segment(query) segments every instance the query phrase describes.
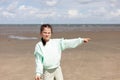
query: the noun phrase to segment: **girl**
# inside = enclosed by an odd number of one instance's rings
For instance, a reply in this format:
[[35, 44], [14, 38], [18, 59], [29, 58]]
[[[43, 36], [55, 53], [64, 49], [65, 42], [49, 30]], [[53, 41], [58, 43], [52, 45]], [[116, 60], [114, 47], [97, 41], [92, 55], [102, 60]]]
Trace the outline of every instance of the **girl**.
[[63, 78], [62, 71], [60, 66], [61, 56], [62, 51], [68, 48], [74, 48], [83, 43], [83, 42], [87, 43], [90, 39], [91, 38], [83, 38], [67, 39], [62, 38], [60, 39], [51, 39], [52, 32], [53, 32], [52, 30], [52, 26], [48, 24], [43, 24], [42, 26], [41, 24], [40, 33], [41, 38], [40, 42], [37, 43], [35, 49], [34, 53], [35, 57], [36, 65], [36, 73], [35, 80], [41, 80], [43, 77], [43, 80], [63, 80]]

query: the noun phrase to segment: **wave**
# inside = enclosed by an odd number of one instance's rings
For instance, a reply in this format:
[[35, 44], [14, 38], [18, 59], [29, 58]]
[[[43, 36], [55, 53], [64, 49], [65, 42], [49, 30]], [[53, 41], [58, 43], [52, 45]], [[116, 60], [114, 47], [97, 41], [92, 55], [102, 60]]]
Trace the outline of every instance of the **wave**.
[[9, 38], [21, 40], [35, 40], [39, 38], [36, 37], [29, 37], [21, 36], [9, 35]]

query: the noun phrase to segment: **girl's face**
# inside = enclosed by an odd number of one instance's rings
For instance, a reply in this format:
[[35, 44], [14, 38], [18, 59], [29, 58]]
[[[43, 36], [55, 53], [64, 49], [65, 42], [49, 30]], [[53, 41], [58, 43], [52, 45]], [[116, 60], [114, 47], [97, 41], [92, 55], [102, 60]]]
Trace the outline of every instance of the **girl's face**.
[[46, 42], [49, 41], [50, 37], [51, 39], [51, 28], [47, 27], [45, 27], [41, 33], [40, 36], [41, 34], [41, 36]]

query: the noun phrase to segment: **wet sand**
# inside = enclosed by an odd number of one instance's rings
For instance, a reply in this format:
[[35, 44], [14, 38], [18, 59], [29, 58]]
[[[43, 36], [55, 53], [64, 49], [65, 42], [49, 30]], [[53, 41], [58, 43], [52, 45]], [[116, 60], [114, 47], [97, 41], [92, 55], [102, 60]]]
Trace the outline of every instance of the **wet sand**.
[[[53, 38], [63, 38], [61, 37], [68, 38], [85, 37], [89, 37], [92, 39], [89, 43], [85, 44], [83, 44], [74, 49], [68, 49], [64, 51], [63, 51], [61, 63], [62, 68], [64, 77], [64, 80], [110, 80], [120, 80], [120, 35], [120, 31], [105, 30], [101, 31], [80, 31], [77, 29], [72, 30], [55, 32], [54, 31]], [[34, 30], [32, 28], [28, 31], [29, 28], [23, 29], [23, 33], [16, 33], [18, 29], [18, 31], [22, 30], [18, 28], [9, 29], [5, 28], [0, 28], [0, 33], [1, 31], [0, 38], [0, 79], [3, 80], [34, 80], [35, 72], [35, 63], [34, 56], [33, 54], [35, 45], [39, 40], [40, 37], [39, 36], [38, 32], [31, 32], [30, 30]], [[39, 39], [31, 40], [23, 40], [13, 39], [9, 38], [9, 35], [15, 35], [31, 37], [36, 37]], [[4, 34], [6, 33], [5, 31], [10, 32], [6, 34]], [[36, 28], [35, 30], [38, 31]], [[3, 35], [2, 32], [4, 32], [4, 33]]]

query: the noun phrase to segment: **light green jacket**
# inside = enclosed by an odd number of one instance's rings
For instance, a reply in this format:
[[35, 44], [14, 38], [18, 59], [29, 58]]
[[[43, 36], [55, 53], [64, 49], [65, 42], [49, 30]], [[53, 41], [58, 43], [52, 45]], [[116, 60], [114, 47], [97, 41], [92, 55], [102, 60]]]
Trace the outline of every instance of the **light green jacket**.
[[61, 55], [62, 51], [68, 48], [74, 48], [81, 44], [84, 41], [83, 38], [70, 39], [66, 39], [63, 38], [59, 39], [51, 39], [47, 42], [45, 46], [44, 47], [41, 41], [36, 44], [34, 53], [35, 57], [36, 65], [36, 74], [40, 74], [39, 75], [43, 74], [43, 69], [49, 69], [58, 68], [56, 67], [60, 66]]

